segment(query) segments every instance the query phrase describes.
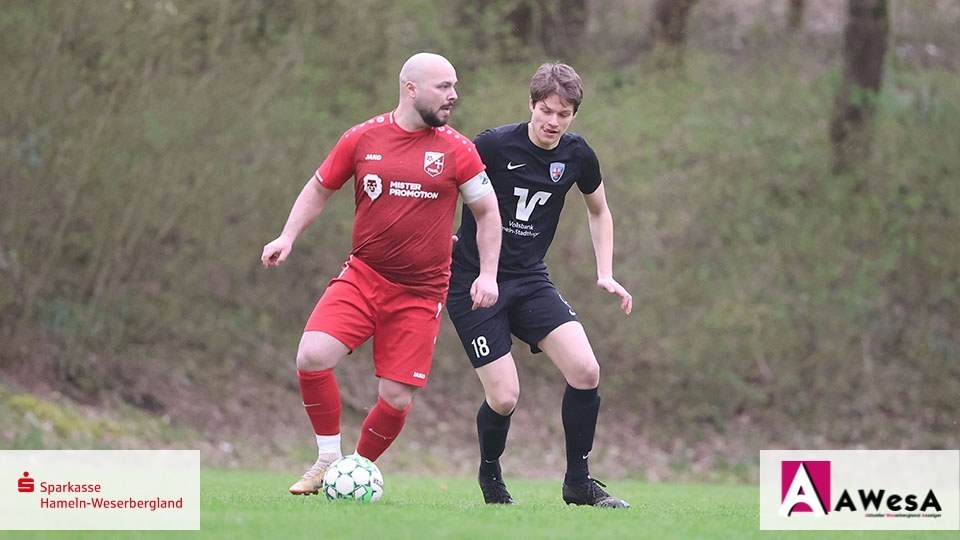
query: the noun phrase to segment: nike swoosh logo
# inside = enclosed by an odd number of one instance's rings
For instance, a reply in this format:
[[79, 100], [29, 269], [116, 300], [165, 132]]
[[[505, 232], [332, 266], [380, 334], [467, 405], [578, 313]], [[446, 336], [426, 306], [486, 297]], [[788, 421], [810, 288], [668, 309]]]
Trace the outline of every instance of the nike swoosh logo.
[[588, 453], [583, 455], [582, 458], [584, 460], [588, 459], [589, 455], [589, 451]]
[[506, 165], [507, 170], [514, 170], [525, 166], [525, 163], [518, 164], [516, 165], [512, 164], [512, 162], [508, 162], [507, 167]]

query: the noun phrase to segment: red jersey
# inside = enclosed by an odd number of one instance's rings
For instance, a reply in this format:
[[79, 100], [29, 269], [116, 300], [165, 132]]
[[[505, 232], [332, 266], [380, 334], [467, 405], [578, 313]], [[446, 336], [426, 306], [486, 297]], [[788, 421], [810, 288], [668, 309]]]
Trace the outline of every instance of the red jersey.
[[449, 279], [453, 222], [460, 186], [483, 172], [485, 168], [471, 140], [449, 127], [429, 128], [410, 133], [395, 123], [391, 112], [373, 118], [345, 132], [315, 173], [315, 177], [325, 188], [337, 190], [354, 176], [356, 212], [353, 228], [351, 253], [390, 281], [408, 287], [417, 294], [441, 301], [445, 299]]

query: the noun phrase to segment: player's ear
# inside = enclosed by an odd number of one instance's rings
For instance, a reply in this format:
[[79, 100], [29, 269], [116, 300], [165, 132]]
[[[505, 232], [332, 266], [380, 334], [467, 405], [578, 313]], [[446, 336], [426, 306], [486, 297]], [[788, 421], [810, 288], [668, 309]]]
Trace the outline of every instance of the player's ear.
[[532, 113], [535, 109], [535, 101], [531, 98], [529, 101], [529, 108]]

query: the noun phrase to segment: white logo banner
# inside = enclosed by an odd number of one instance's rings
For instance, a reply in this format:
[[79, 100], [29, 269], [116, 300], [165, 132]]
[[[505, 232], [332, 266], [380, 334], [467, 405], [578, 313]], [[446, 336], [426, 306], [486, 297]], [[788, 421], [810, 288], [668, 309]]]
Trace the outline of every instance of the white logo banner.
[[200, 452], [195, 450], [0, 450], [0, 530], [200, 530]]
[[762, 450], [760, 454], [760, 530], [960, 530], [960, 450]]

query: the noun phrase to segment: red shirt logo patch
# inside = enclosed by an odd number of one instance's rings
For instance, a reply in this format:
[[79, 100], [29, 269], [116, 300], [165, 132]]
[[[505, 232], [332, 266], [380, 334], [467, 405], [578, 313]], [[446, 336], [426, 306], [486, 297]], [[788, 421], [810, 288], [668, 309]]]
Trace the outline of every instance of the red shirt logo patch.
[[377, 199], [382, 192], [382, 180], [377, 174], [368, 174], [363, 177], [364, 185], [364, 190], [372, 201]]
[[424, 171], [432, 177], [435, 177], [442, 173], [444, 162], [444, 154], [440, 152], [428, 152], [430, 151], [424, 153]]

